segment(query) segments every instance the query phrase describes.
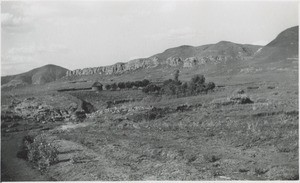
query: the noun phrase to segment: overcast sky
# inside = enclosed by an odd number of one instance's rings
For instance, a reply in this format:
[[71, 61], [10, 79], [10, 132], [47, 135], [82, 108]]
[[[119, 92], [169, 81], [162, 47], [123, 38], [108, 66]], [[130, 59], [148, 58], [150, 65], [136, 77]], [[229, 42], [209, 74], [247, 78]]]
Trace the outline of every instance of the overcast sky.
[[5, 2], [1, 1], [1, 76], [21, 73], [47, 64], [55, 64], [72, 70], [79, 68], [109, 65], [118, 62], [125, 62], [135, 58], [146, 57], [162, 52], [166, 49], [182, 45], [188, 45], [199, 46], [205, 44], [216, 43], [222, 40], [233, 41], [231, 42], [265, 45], [277, 36], [281, 31], [298, 24], [298, 2], [271, 1], [265, 2], [246, 2], [228, 1], [224, 2], [194, 1], [103, 1], [82, 2], [77, 1], [21, 2]]

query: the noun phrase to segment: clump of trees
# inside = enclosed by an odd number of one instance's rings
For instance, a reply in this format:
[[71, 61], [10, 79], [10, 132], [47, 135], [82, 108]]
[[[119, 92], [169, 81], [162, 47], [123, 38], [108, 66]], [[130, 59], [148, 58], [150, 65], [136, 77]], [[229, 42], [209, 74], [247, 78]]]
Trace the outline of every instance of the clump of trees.
[[121, 82], [117, 83], [107, 84], [104, 86], [106, 90], [117, 90], [118, 88], [121, 89], [129, 89], [134, 87], [138, 88], [141, 87], [145, 87], [150, 84], [150, 81], [146, 79], [138, 81], [133, 81]]
[[170, 95], [180, 97], [195, 95], [206, 93], [207, 93], [215, 88], [215, 84], [212, 82], [206, 82], [206, 80], [204, 76], [199, 74], [198, 75], [194, 75], [189, 82], [181, 82], [179, 79], [179, 70], [176, 70], [174, 74], [174, 78], [172, 79], [165, 80], [163, 83], [159, 84], [151, 83], [150, 81], [146, 79], [137, 81], [131, 81], [108, 84], [104, 86], [106, 90], [110, 90], [125, 89], [137, 88], [142, 87], [142, 91], [149, 94], [152, 93], [166, 95]]
[[188, 96], [201, 94], [203, 93], [207, 93], [215, 88], [215, 84], [212, 82], [205, 83], [205, 77], [202, 75], [197, 75], [193, 76], [189, 82], [186, 82], [182, 83], [179, 79], [179, 70], [176, 70], [174, 74], [174, 79], [169, 79], [164, 81], [162, 85], [163, 86], [154, 85], [156, 84], [150, 84], [142, 90], [146, 93], [158, 93], [166, 95], [174, 95], [178, 97]]
[[158, 86], [152, 83], [150, 84], [145, 87], [144, 87], [142, 91], [146, 93], [159, 93], [159, 92], [161, 88], [161, 87]]

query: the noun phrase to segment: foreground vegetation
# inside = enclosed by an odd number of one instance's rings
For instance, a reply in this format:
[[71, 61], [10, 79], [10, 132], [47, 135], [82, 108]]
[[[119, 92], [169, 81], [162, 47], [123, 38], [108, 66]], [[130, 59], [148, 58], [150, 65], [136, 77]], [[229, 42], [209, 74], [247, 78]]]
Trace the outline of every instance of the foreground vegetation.
[[[11, 138], [21, 130], [28, 129], [44, 135], [30, 136], [24, 138], [22, 148], [18, 156], [27, 159], [33, 166], [57, 180], [84, 180], [88, 181], [97, 180], [267, 180], [298, 180], [298, 91], [297, 87], [284, 82], [245, 83], [237, 85], [227, 85], [206, 91], [201, 89], [207, 88], [208, 84], [203, 76], [197, 75], [187, 83], [188, 88], [185, 96], [179, 90], [185, 83], [175, 78], [155, 85], [161, 88], [158, 93], [152, 92], [145, 93], [141, 90], [124, 90], [95, 92], [91, 91], [74, 91], [62, 93], [34, 95], [35, 99], [23, 100], [18, 105], [25, 106], [29, 101], [33, 103], [38, 99], [47, 99], [53, 108], [69, 108], [73, 101], [67, 105], [67, 100], [79, 99], [90, 104], [96, 109], [87, 114], [84, 122], [76, 122], [72, 120], [58, 123], [48, 121], [44, 123], [33, 121], [24, 122], [20, 121], [16, 122], [8, 119], [2, 123], [2, 130], [4, 139]], [[174, 95], [172, 90], [173, 86], [177, 88]], [[4, 102], [10, 103], [7, 97]], [[13, 105], [7, 109], [14, 109]]]

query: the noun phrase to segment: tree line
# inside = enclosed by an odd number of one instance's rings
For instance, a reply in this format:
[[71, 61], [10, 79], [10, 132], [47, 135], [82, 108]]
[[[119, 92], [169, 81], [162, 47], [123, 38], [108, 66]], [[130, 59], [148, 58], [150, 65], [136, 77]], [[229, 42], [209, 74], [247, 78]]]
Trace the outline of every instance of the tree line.
[[206, 80], [204, 76], [199, 74], [192, 77], [190, 81], [188, 82], [181, 82], [179, 79], [179, 70], [176, 70], [174, 75], [174, 79], [169, 79], [164, 81], [161, 86], [151, 83], [143, 88], [143, 92], [148, 93], [155, 93], [167, 95], [175, 95], [179, 97], [186, 96], [197, 95], [203, 93], [207, 93], [215, 88], [215, 83], [211, 82], [206, 83]]
[[146, 79], [138, 81], [136, 81], [118, 82], [120, 83], [105, 84], [104, 86], [106, 90], [117, 90], [117, 88], [124, 89], [130, 89], [135, 87], [139, 88], [137, 87], [145, 87], [150, 84], [150, 81]]
[[179, 97], [189, 96], [207, 93], [215, 88], [215, 83], [211, 82], [206, 82], [204, 75], [199, 74], [195, 75], [187, 82], [183, 82], [179, 80], [179, 70], [176, 70], [174, 74], [174, 78], [166, 80], [160, 84], [151, 83], [150, 81], [146, 79], [137, 81], [131, 81], [108, 84], [105, 84], [104, 87], [106, 90], [110, 90], [125, 89], [129, 89], [142, 87], [142, 91], [145, 93], [150, 94], [152, 93], [164, 95], [171, 95]]

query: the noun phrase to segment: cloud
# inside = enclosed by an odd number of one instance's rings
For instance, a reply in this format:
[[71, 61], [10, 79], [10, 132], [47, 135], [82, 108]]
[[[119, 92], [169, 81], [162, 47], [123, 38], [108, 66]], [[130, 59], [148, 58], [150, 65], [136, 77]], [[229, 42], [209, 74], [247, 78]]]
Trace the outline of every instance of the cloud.
[[24, 72], [30, 69], [27, 68], [32, 68], [40, 66], [46, 64], [47, 60], [41, 59], [49, 56], [49, 54], [55, 55], [68, 53], [69, 49], [65, 46], [60, 44], [52, 44], [48, 46], [38, 46], [34, 45], [23, 47], [18, 47], [12, 48], [5, 52], [3, 53], [2, 51], [1, 60], [1, 65], [2, 75], [12, 74], [16, 74], [20, 72], [16, 70], [14, 70], [14, 68], [18, 68], [23, 72]]
[[9, 49], [7, 53], [9, 54], [7, 55], [33, 55], [47, 53], [65, 53], [69, 51], [69, 50], [65, 45], [57, 44], [51, 44], [47, 46], [40, 46], [34, 45], [23, 47], [18, 47]]
[[4, 27], [12, 27], [19, 26], [23, 25], [29, 21], [28, 18], [23, 17], [19, 16], [16, 16], [12, 14], [8, 13], [1, 13], [1, 26]]
[[32, 66], [37, 64], [33, 56], [29, 55], [19, 55], [5, 54], [1, 56], [1, 74], [2, 76], [7, 75], [11, 75], [15, 74], [29, 70]]
[[171, 13], [175, 11], [177, 7], [177, 3], [179, 2], [173, 1], [163, 1], [162, 0], [161, 5], [159, 9], [162, 13]]

